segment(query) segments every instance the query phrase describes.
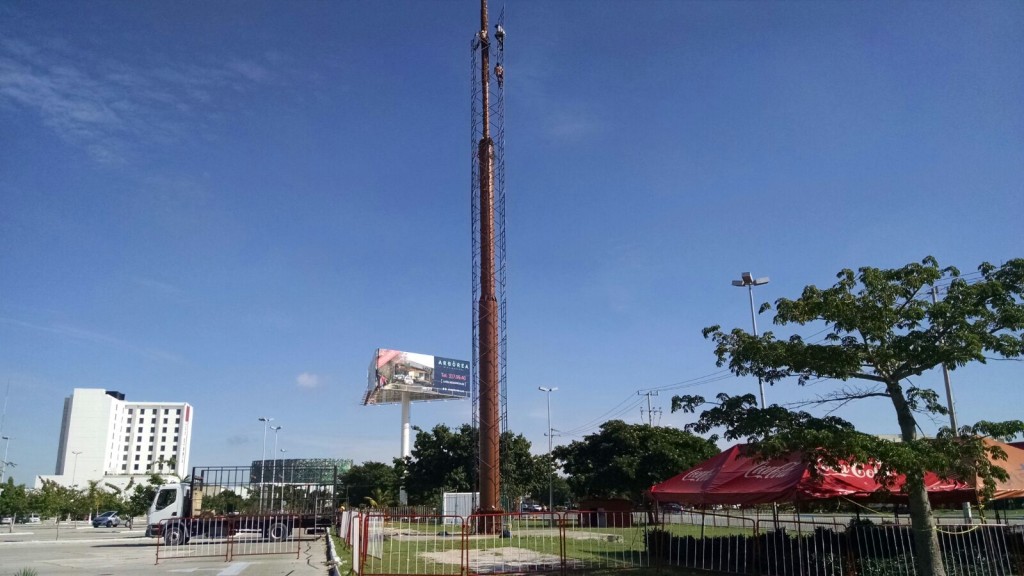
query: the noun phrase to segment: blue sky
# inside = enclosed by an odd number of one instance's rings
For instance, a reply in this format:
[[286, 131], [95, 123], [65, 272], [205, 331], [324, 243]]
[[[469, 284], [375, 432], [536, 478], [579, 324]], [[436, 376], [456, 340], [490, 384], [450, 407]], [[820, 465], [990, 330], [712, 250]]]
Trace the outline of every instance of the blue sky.
[[[372, 352], [377, 346], [469, 359], [471, 347], [470, 192], [470, 41], [480, 21], [476, 2], [7, 2], [0, 7], [0, 387], [11, 389], [4, 428], [18, 483], [54, 471], [63, 399], [77, 386], [119, 390], [135, 401], [188, 401], [196, 407], [192, 464], [243, 464], [262, 455], [262, 415], [275, 418], [287, 456], [388, 461], [399, 453], [399, 407], [359, 405]], [[668, 413], [672, 393], [753, 393], [757, 381], [722, 374], [700, 329], [710, 324], [749, 327], [747, 293], [729, 285], [744, 270], [772, 280], [755, 292], [758, 302], [796, 296], [805, 284], [830, 285], [842, 267], [898, 266], [930, 255], [964, 270], [1021, 256], [1024, 172], [1024, 4], [1017, 2], [587, 2], [514, 2], [507, 6], [505, 55], [510, 426], [545, 450], [545, 398], [536, 386], [552, 386], [553, 427], [581, 436], [612, 416], [639, 423], [646, 401], [637, 391], [659, 387], [660, 424], [682, 426], [694, 416]], [[961, 422], [1016, 418], [1022, 373], [1020, 362], [992, 362], [952, 373]], [[892, 408], [879, 400], [839, 412], [869, 433], [896, 433]], [[414, 425], [468, 422], [471, 404], [465, 401], [414, 405]], [[783, 384], [767, 389], [769, 402], [792, 402], [830, 389]], [[933, 371], [914, 383], [942, 388], [941, 374]]]

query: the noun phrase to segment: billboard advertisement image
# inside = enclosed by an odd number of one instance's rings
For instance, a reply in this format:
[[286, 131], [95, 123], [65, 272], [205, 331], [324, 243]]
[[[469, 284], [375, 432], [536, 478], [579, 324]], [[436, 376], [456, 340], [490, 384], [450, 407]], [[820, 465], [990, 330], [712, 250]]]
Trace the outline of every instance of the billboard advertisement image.
[[377, 349], [368, 371], [369, 381], [363, 404], [376, 404], [400, 402], [405, 393], [411, 401], [440, 400], [466, 398], [470, 397], [470, 365], [468, 361], [416, 353], [387, 349]]

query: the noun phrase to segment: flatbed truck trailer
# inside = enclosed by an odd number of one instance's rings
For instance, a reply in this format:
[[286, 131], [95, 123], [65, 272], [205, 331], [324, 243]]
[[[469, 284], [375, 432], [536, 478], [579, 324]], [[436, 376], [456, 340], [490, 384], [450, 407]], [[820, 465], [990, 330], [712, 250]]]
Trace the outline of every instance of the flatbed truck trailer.
[[320, 531], [331, 526], [343, 496], [337, 466], [291, 465], [291, 461], [277, 461], [282, 464], [267, 468], [256, 461], [252, 466], [194, 467], [191, 475], [181, 482], [165, 484], [158, 489], [147, 515], [147, 536], [163, 538], [165, 546], [187, 545], [191, 539], [202, 537], [230, 537], [240, 533], [256, 534], [267, 540], [276, 541], [287, 539], [297, 530]]

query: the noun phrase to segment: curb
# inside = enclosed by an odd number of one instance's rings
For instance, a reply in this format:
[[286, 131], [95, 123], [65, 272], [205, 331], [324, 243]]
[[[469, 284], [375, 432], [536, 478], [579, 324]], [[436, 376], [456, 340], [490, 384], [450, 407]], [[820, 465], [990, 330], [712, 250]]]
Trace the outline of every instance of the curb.
[[327, 547], [326, 554], [326, 558], [330, 576], [340, 576], [339, 566], [340, 566], [342, 562], [336, 552], [333, 539], [331, 535], [332, 530], [330, 528], [326, 534]]

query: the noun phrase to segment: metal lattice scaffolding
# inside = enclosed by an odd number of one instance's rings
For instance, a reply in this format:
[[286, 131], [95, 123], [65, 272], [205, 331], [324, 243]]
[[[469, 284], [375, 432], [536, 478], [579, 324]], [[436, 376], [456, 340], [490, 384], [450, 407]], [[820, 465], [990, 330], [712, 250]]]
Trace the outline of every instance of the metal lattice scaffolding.
[[507, 428], [506, 350], [507, 344], [506, 265], [504, 127], [504, 13], [492, 33], [488, 30], [486, 0], [481, 1], [481, 27], [471, 42], [471, 137], [472, 159], [471, 196], [473, 303], [473, 356], [472, 369], [473, 425], [480, 435], [476, 472], [481, 495], [480, 510], [491, 511], [501, 510], [500, 467], [500, 440]]

